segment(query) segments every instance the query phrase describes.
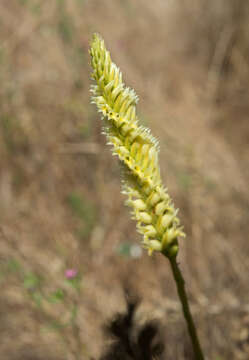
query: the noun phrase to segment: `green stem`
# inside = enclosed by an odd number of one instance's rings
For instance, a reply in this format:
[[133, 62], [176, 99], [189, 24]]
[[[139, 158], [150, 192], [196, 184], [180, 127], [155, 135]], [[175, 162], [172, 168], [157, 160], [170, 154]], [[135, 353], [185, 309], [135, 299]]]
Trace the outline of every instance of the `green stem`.
[[171, 267], [177, 287], [178, 294], [182, 305], [182, 308], [187, 325], [189, 334], [191, 339], [194, 352], [196, 360], [204, 360], [204, 356], [201, 348], [197, 333], [193, 319], [190, 310], [184, 284], [185, 284], [183, 277], [176, 261], [176, 257], [174, 257], [169, 258], [169, 259]]

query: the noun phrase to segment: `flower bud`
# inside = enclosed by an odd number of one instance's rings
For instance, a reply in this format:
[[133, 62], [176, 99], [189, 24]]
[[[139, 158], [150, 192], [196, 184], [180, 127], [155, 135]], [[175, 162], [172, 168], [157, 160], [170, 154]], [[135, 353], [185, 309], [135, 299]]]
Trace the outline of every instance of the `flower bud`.
[[116, 151], [118, 155], [122, 158], [123, 158], [130, 155], [130, 152], [123, 146], [119, 146]]
[[153, 206], [160, 200], [160, 197], [158, 193], [156, 192], [152, 192], [148, 199], [148, 201], [152, 207]]
[[162, 215], [167, 208], [169, 206], [163, 201], [159, 203], [156, 205], [155, 212], [157, 216]]
[[140, 199], [135, 200], [133, 201], [133, 205], [136, 210], [144, 210], [146, 209], [146, 205], [144, 201]]
[[162, 240], [163, 246], [163, 248], [167, 247], [176, 237], [177, 239], [178, 234], [177, 230], [174, 228], [172, 227], [167, 230], [166, 231], [163, 236]]
[[155, 250], [156, 251], [162, 251], [162, 245], [160, 241], [156, 240], [151, 240], [148, 242], [148, 246], [151, 251], [151, 252]]
[[171, 247], [170, 247], [168, 251], [169, 257], [176, 257], [177, 254], [179, 249], [179, 247], [176, 243], [176, 245], [174, 245]]
[[151, 237], [152, 237], [152, 238], [156, 236], [157, 232], [154, 226], [150, 225], [146, 225], [148, 226], [144, 226], [143, 229], [144, 234], [146, 234], [146, 236]]
[[150, 215], [146, 212], [141, 212], [136, 215], [136, 216], [138, 220], [146, 224], [150, 224], [152, 221], [152, 216]]
[[175, 216], [173, 215], [175, 214], [167, 214], [163, 215], [163, 216], [161, 220], [161, 224], [163, 228], [166, 228], [170, 226]]

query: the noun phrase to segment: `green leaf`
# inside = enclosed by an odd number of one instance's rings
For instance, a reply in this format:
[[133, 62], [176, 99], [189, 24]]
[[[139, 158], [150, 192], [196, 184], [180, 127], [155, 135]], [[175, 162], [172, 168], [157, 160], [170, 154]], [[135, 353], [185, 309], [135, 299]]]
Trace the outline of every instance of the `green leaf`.
[[63, 41], [68, 44], [72, 42], [74, 34], [74, 25], [72, 19], [69, 15], [64, 12], [63, 12], [58, 23], [58, 31]]
[[38, 307], [41, 307], [42, 303], [43, 297], [40, 293], [36, 292], [35, 292], [31, 294], [32, 299]]
[[70, 322], [73, 323], [74, 323], [77, 317], [78, 312], [78, 308], [77, 305], [74, 305], [71, 311], [71, 317]]
[[50, 295], [47, 300], [49, 300], [47, 301], [51, 303], [55, 303], [62, 302], [64, 300], [65, 296], [65, 295], [62, 289], [59, 289], [57, 290]]
[[10, 259], [7, 264], [7, 266], [8, 270], [12, 272], [16, 272], [20, 271], [22, 267], [21, 267], [20, 263], [16, 260], [14, 259]]
[[30, 290], [33, 289], [37, 288], [40, 284], [40, 278], [36, 275], [32, 273], [30, 273], [26, 275], [25, 274], [24, 281], [23, 283], [25, 288]]
[[57, 331], [61, 329], [66, 327], [67, 325], [68, 324], [64, 324], [56, 320], [54, 320], [50, 322], [48, 326], [48, 328], [52, 329], [53, 330], [57, 330]]
[[91, 232], [97, 220], [97, 213], [93, 203], [91, 203], [85, 199], [79, 194], [75, 192], [73, 192], [68, 196], [67, 200], [70, 207], [75, 216], [77, 216], [81, 221], [82, 219], [82, 223], [78, 230], [78, 235], [83, 238], [86, 238]]
[[127, 243], [121, 243], [117, 248], [117, 253], [122, 256], [126, 257], [130, 257], [131, 253], [131, 244]]
[[76, 277], [71, 279], [66, 279], [65, 281], [67, 285], [71, 286], [73, 288], [78, 291], [80, 287], [81, 283], [81, 279], [80, 277]]

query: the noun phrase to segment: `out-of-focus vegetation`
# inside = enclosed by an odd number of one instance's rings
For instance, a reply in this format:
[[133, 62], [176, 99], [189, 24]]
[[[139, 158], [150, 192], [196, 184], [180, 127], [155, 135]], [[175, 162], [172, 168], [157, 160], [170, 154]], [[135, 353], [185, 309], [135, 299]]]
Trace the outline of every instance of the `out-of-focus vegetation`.
[[[89, 101], [90, 72], [88, 45], [93, 32], [101, 32], [114, 59], [127, 76], [126, 83], [135, 89], [141, 98], [138, 108], [141, 117], [160, 140], [161, 147], [160, 160], [162, 175], [177, 206], [188, 237], [181, 244], [179, 261], [185, 273], [192, 307], [206, 355], [211, 359], [247, 359], [249, 351], [249, 311], [248, 296], [249, 246], [248, 241], [249, 219], [248, 164], [249, 122], [249, 3], [243, 0], [142, 1], [122, 0], [1, 0], [0, 5], [0, 268], [1, 295], [0, 354], [5, 359], [76, 359], [80, 349], [83, 358], [98, 357], [104, 347], [100, 324], [125, 306], [121, 289], [123, 281], [128, 281], [143, 299], [138, 316], [139, 322], [156, 316], [165, 325], [165, 359], [192, 359], [191, 351], [171, 275], [160, 256], [150, 258], [141, 253], [134, 223], [130, 221], [120, 193], [119, 166], [110, 155], [100, 134], [102, 125]], [[77, 301], [77, 318], [73, 310], [74, 327], [67, 330], [67, 343], [63, 345], [57, 332], [48, 330], [48, 314], [62, 321]], [[81, 294], [64, 284], [65, 268], [76, 268], [83, 276], [83, 290]], [[41, 286], [53, 301], [47, 303], [45, 312], [39, 308]], [[68, 293], [66, 300], [61, 301], [61, 289]]]

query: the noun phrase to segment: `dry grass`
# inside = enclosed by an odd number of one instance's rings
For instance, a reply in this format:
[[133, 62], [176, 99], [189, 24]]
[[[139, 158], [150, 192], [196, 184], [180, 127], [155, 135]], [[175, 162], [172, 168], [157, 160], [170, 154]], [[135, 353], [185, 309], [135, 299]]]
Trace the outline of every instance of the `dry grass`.
[[[138, 260], [129, 255], [130, 244], [139, 243], [139, 238], [125, 208], [120, 193], [119, 167], [111, 157], [101, 134], [101, 121], [89, 103], [89, 74], [88, 43], [93, 31], [100, 32], [125, 75], [126, 82], [140, 94], [139, 110], [141, 119], [160, 140], [162, 174], [177, 206], [188, 237], [181, 243], [180, 262], [186, 276], [188, 292], [207, 359], [247, 359], [249, 352], [249, 290], [248, 286], [249, 254], [248, 234], [249, 226], [248, 158], [249, 125], [248, 121], [249, 41], [249, 7], [246, 1], [207, 1], [201, 0], [168, 2], [163, 0], [146, 1], [116, 0], [56, 0], [2, 0], [0, 4], [0, 153], [1, 300], [0, 351], [4, 359], [76, 359], [75, 353], [81, 351], [81, 358], [99, 357], [103, 342], [100, 324], [124, 306], [122, 282], [128, 280], [143, 299], [138, 318], [142, 321], [147, 318], [159, 318], [165, 327], [166, 359], [191, 359], [190, 347], [171, 275], [164, 259], [159, 256], [149, 259], [145, 253]], [[26, 271], [44, 276], [46, 292], [63, 286], [64, 268], [75, 266], [84, 275], [76, 334], [74, 329], [65, 329], [66, 347], [55, 332], [41, 331], [52, 315], [63, 317], [73, 296], [55, 309], [46, 309], [42, 313], [27, 296], [18, 272], [6, 271], [6, 267], [14, 258]]]

